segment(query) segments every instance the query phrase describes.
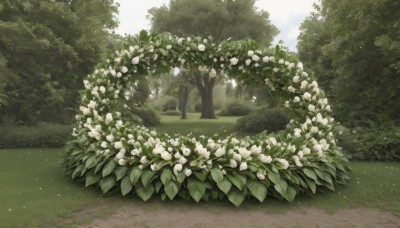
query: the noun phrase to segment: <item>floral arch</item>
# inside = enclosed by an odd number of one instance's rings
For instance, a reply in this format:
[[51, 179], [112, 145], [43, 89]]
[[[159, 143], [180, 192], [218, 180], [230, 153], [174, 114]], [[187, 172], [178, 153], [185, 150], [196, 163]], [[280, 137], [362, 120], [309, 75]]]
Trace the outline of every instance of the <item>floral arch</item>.
[[[81, 103], [80, 112], [76, 117], [78, 125], [73, 134], [74, 138], [68, 143], [63, 163], [65, 172], [74, 179], [84, 181], [86, 185], [100, 187], [104, 193], [112, 190], [119, 191], [124, 195], [135, 194], [147, 201], [152, 195], [160, 195], [162, 199], [180, 197], [187, 199], [193, 198], [198, 203], [201, 199], [227, 199], [238, 207], [246, 197], [264, 201], [268, 194], [274, 197], [291, 201], [300, 193], [334, 190], [335, 185], [344, 184], [350, 171], [347, 165], [347, 160], [337, 145], [330, 106], [322, 91], [313, 77], [304, 72], [302, 64], [291, 62], [285, 52], [276, 48], [275, 54], [269, 54], [265, 51], [257, 50], [257, 44], [252, 41], [225, 41], [219, 44], [198, 37], [180, 38], [168, 35], [152, 35], [143, 31], [124, 49], [115, 53], [84, 80], [85, 89], [81, 91]], [[274, 134], [261, 133], [253, 137], [238, 139], [233, 136], [219, 138], [215, 136], [194, 138], [193, 136], [160, 134], [153, 130], [124, 121], [123, 116], [116, 109], [124, 99], [129, 99], [132, 86], [141, 75], [166, 73], [176, 66], [200, 71], [212, 78], [224, 73], [244, 83], [267, 83], [272, 91], [280, 92], [286, 100], [285, 105], [291, 112], [291, 120], [286, 129]]]

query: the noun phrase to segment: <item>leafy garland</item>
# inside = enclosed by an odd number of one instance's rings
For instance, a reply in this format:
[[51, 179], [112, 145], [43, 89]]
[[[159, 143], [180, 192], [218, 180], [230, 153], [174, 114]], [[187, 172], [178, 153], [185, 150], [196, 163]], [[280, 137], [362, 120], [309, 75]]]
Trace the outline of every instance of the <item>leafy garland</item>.
[[[239, 206], [246, 197], [253, 197], [262, 202], [268, 194], [277, 198], [292, 201], [298, 193], [302, 193], [333, 190], [336, 184], [345, 184], [349, 171], [347, 160], [337, 145], [333, 126], [334, 120], [330, 115], [331, 109], [326, 98], [313, 77], [304, 72], [302, 64], [289, 61], [286, 53], [277, 47], [274, 54], [268, 56], [267, 51], [258, 50], [257, 44], [253, 41], [225, 41], [219, 44], [197, 37], [181, 38], [168, 35], [152, 35], [144, 31], [122, 50], [116, 52], [92, 74], [84, 80], [85, 89], [81, 93], [81, 111], [76, 117], [79, 126], [73, 132], [74, 139], [68, 143], [63, 163], [66, 173], [74, 179], [84, 181], [87, 186], [99, 186], [104, 193], [114, 190], [120, 190], [123, 195], [135, 194], [147, 201], [153, 194], [159, 194], [164, 201], [167, 197], [171, 200], [178, 196], [188, 200], [192, 197], [197, 203], [201, 200], [228, 198], [234, 205]], [[275, 134], [268, 135], [264, 133], [238, 140], [232, 135], [222, 139], [215, 136], [209, 138], [202, 136], [198, 138], [190, 136], [159, 134], [144, 127], [134, 125], [124, 120], [120, 112], [116, 111], [124, 99], [128, 100], [134, 93], [135, 84], [141, 75], [154, 75], [169, 72], [174, 65], [190, 70], [199, 70], [210, 78], [225, 74], [245, 84], [256, 83], [266, 83], [272, 91], [280, 92], [286, 100], [285, 106], [291, 109], [292, 119], [285, 130]]]

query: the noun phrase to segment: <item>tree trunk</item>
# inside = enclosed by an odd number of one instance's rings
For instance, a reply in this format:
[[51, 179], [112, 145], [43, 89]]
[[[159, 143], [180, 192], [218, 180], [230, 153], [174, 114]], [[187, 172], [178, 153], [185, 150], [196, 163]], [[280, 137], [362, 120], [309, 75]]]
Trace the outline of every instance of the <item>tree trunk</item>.
[[209, 76], [203, 76], [198, 72], [197, 72], [195, 77], [196, 81], [196, 85], [200, 93], [202, 101], [202, 106], [201, 119], [216, 119], [214, 108], [213, 99], [213, 89], [215, 82], [215, 78], [209, 78]]
[[187, 119], [187, 104], [189, 96], [189, 87], [188, 85], [184, 85], [182, 89], [183, 89], [182, 93], [181, 102], [181, 119]]

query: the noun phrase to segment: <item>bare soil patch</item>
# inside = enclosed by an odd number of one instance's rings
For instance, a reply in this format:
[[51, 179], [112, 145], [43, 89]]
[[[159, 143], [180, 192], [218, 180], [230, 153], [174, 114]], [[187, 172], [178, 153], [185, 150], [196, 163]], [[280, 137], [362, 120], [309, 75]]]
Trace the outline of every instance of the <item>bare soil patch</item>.
[[389, 212], [384, 212], [377, 209], [365, 208], [341, 209], [332, 214], [328, 214], [324, 210], [315, 208], [306, 208], [300, 207], [277, 213], [277, 212], [272, 213], [262, 208], [248, 210], [246, 209], [211, 205], [210, 207], [204, 206], [198, 207], [195, 205], [178, 205], [159, 204], [156, 206], [153, 204], [126, 205], [126, 204], [116, 210], [113, 214], [103, 217], [96, 217], [90, 224], [78, 226], [87, 228], [102, 227], [106, 228], [113, 227], [147, 227], [151, 228], [162, 227], [174, 227], [178, 228], [197, 227], [218, 228], [253, 227], [364, 227], [400, 227], [400, 218], [393, 215]]

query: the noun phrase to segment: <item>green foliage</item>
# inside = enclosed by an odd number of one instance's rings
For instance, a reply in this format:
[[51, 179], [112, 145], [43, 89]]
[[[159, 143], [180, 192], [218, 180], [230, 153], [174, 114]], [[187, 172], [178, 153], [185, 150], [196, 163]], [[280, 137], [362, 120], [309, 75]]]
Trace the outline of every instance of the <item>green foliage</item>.
[[383, 161], [396, 161], [400, 160], [400, 126], [393, 123], [378, 124], [370, 123], [370, 125], [365, 127], [358, 127], [354, 128], [350, 131], [346, 131], [342, 136], [345, 151], [347, 151], [351, 157], [351, 159], [358, 160]]
[[253, 109], [253, 108], [251, 105], [251, 104], [238, 101], [233, 101], [224, 106], [223, 108], [218, 115], [223, 116], [244, 116], [249, 114]]
[[160, 113], [163, 115], [176, 116], [180, 116], [181, 114], [181, 112], [179, 111], [173, 110], [169, 110], [171, 111], [167, 111]]
[[172, 96], [167, 96], [163, 98], [161, 102], [163, 112], [168, 111], [173, 111], [177, 110], [178, 104], [178, 99]]
[[254, 111], [248, 115], [238, 119], [237, 123], [235, 128], [241, 131], [251, 132], [258, 133], [266, 130], [269, 132], [276, 132], [285, 129], [285, 128], [289, 121], [288, 117], [282, 110], [278, 109], [271, 109], [267, 107], [263, 107]]
[[67, 141], [71, 138], [72, 129], [72, 125], [64, 125], [48, 123], [42, 122], [35, 126], [27, 127], [29, 126], [2, 125], [0, 125], [0, 148], [19, 148], [52, 147], [60, 147], [64, 146]]
[[399, 25], [400, 17], [400, 4], [395, 0], [356, 0], [352, 1], [340, 0], [327, 0], [321, 2], [321, 7], [316, 7], [317, 11], [305, 20], [300, 28], [302, 32], [299, 38], [299, 53], [306, 66], [313, 70], [321, 83], [328, 93], [328, 97], [332, 98], [335, 109], [335, 115], [338, 120], [349, 127], [359, 126], [369, 121], [377, 123], [392, 120], [396, 121], [400, 119], [400, 90], [398, 86], [400, 82], [399, 72], [400, 60]]
[[159, 124], [160, 124], [160, 118], [156, 111], [148, 107], [140, 107], [132, 110], [132, 113], [140, 118], [139, 123], [144, 125], [147, 126], [155, 126]]
[[[2, 116], [11, 116], [21, 123], [29, 125], [33, 125], [41, 121], [67, 124], [71, 123], [79, 103], [79, 91], [82, 87], [82, 78], [92, 71], [94, 67], [104, 54], [109, 32], [118, 25], [114, 16], [117, 11], [117, 6], [113, 0], [87, 1], [80, 0], [56, 1], [26, 0], [17, 1], [5, 0], [0, 5], [0, 65], [0, 105], [2, 109]], [[6, 96], [8, 105], [4, 106]]]

